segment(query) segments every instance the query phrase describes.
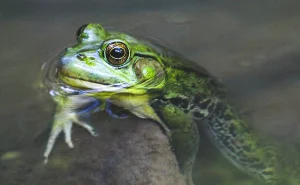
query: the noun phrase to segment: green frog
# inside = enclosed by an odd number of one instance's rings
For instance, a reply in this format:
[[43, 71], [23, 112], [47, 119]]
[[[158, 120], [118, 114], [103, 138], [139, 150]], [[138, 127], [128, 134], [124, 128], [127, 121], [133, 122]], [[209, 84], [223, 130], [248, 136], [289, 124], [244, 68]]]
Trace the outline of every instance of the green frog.
[[88, 24], [81, 27], [77, 32], [77, 42], [74, 46], [67, 48], [59, 58], [56, 68], [56, 78], [59, 88], [53, 88], [50, 93], [57, 105], [52, 128], [44, 156], [46, 162], [57, 138], [62, 131], [65, 135], [65, 141], [69, 147], [73, 147], [71, 136], [72, 125], [76, 124], [84, 128], [95, 136], [96, 134], [92, 127], [79, 117], [84, 113], [89, 113], [107, 109], [107, 105], [112, 104], [127, 110], [138, 117], [154, 120], [159, 124], [168, 137], [177, 159], [181, 172], [185, 176], [187, 184], [192, 185], [193, 183], [191, 174], [199, 143], [199, 137], [198, 128], [203, 129], [207, 132], [211, 141], [222, 154], [226, 158], [239, 169], [262, 180], [263, 184], [278, 185], [287, 174], [281, 169], [281, 157], [276, 147], [265, 142], [243, 121], [237, 112], [226, 99], [223, 84], [206, 70], [164, 47], [148, 41], [143, 41], [123, 33], [106, 31], [100, 24]]

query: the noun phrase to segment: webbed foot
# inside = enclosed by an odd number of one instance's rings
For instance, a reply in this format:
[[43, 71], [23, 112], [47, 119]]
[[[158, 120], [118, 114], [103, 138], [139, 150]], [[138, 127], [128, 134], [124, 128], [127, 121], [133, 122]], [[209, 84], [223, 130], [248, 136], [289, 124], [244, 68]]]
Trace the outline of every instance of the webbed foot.
[[83, 121], [79, 119], [79, 117], [76, 113], [67, 111], [63, 111], [58, 113], [54, 116], [54, 121], [52, 129], [50, 134], [44, 155], [45, 159], [44, 161], [45, 165], [48, 161], [48, 158], [52, 150], [56, 140], [61, 132], [64, 132], [65, 136], [65, 141], [69, 148], [73, 148], [73, 144], [71, 136], [71, 131], [73, 124], [76, 124], [84, 128], [93, 136], [97, 136], [97, 134], [90, 125]]
[[[70, 96], [68, 97], [58, 97], [55, 99], [58, 105], [57, 104], [56, 112], [54, 117], [53, 124], [50, 134], [44, 155], [45, 159], [44, 160], [45, 165], [48, 161], [48, 158], [58, 137], [61, 132], [64, 132], [65, 137], [65, 141], [69, 148], [73, 148], [73, 144], [71, 136], [71, 130], [74, 123], [84, 128], [93, 136], [97, 136], [97, 135], [93, 128], [89, 124], [84, 121], [80, 119], [80, 116], [88, 116], [96, 110], [99, 110], [100, 102], [91, 97], [75, 96]], [[88, 106], [80, 110], [77, 110], [83, 107], [88, 104]]]
[[90, 97], [84, 95], [80, 95], [62, 96], [58, 94], [54, 94], [53, 98], [57, 104], [56, 111], [53, 122], [52, 130], [51, 130], [50, 134], [44, 155], [45, 159], [44, 161], [45, 165], [48, 162], [48, 158], [51, 152], [58, 137], [63, 131], [65, 136], [65, 141], [69, 148], [73, 148], [74, 147], [71, 136], [71, 130], [74, 123], [84, 128], [93, 136], [97, 136], [96, 132], [93, 129], [87, 122], [80, 119], [81, 116], [89, 117], [93, 112], [102, 111], [104, 108], [110, 117], [122, 119], [129, 117], [124, 114], [118, 115], [113, 113], [111, 109], [111, 102], [108, 100], [102, 102], [101, 105], [100, 100]]

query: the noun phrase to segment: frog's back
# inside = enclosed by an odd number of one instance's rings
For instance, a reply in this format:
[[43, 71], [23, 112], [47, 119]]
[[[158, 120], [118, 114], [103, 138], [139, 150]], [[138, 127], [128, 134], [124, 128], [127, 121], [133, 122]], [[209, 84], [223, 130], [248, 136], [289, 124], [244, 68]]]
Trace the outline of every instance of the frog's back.
[[237, 110], [231, 106], [229, 102], [226, 100], [224, 87], [220, 81], [203, 68], [194, 63], [187, 60], [172, 52], [166, 52], [167, 59], [164, 64], [167, 72], [167, 76], [166, 93], [170, 98], [177, 97], [177, 101], [171, 102], [182, 109], [186, 113], [192, 115], [194, 120], [203, 125], [199, 128], [204, 128], [208, 134], [210, 139], [221, 153], [233, 164], [243, 171], [251, 175], [261, 179], [268, 184], [277, 185], [282, 175], [282, 171], [278, 161], [280, 157], [276, 147], [268, 144], [258, 136], [240, 116]]

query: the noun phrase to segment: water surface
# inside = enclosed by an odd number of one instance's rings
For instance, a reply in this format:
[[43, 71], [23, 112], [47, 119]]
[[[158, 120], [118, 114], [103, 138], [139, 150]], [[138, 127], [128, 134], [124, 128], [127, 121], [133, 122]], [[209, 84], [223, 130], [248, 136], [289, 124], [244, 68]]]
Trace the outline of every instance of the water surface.
[[[257, 131], [288, 143], [297, 142], [299, 138], [300, 74], [300, 23], [300, 2], [296, 0], [267, 0], [263, 1], [255, 0], [246, 2], [213, 0], [163, 1], [142, 1], [136, 0], [124, 1], [118, 0], [112, 1], [88, 0], [84, 1], [22, 0], [0, 3], [0, 88], [0, 115], [1, 119], [0, 130], [0, 184], [81, 184], [86, 183], [95, 184], [108, 183], [107, 178], [120, 173], [112, 170], [112, 166], [120, 163], [134, 152], [139, 156], [146, 155], [142, 151], [126, 145], [120, 141], [128, 141], [127, 145], [137, 142], [142, 146], [155, 146], [144, 141], [149, 137], [162, 143], [159, 150], [167, 146], [166, 139], [154, 123], [132, 118], [121, 122], [108, 117], [103, 113], [94, 116], [92, 122], [101, 135], [96, 139], [76, 127], [73, 134], [75, 149], [69, 150], [61, 138], [52, 154], [57, 165], [44, 167], [42, 154], [47, 140], [47, 133], [43, 134], [51, 120], [54, 109], [54, 105], [47, 93], [37, 89], [38, 74], [43, 63], [56, 57], [75, 37], [76, 30], [85, 23], [94, 22], [101, 23], [106, 29], [122, 31], [134, 34], [155, 37], [181, 54], [205, 67], [213, 74], [223, 80], [227, 87], [230, 100], [240, 109], [242, 114]], [[258, 184], [254, 180], [241, 173], [228, 163], [204, 138], [200, 147], [194, 171], [195, 184], [209, 185], [214, 184]], [[168, 170], [167, 175], [180, 178], [175, 168], [170, 170], [167, 165], [172, 166], [175, 162], [171, 152], [165, 151], [146, 159], [152, 165], [162, 163], [161, 170]], [[157, 135], [142, 132], [150, 126]], [[135, 163], [122, 164], [123, 172]], [[75, 161], [75, 165], [70, 166], [63, 162], [68, 160]], [[178, 184], [184, 183], [178, 179]], [[156, 177], [160, 175], [153, 172]]]

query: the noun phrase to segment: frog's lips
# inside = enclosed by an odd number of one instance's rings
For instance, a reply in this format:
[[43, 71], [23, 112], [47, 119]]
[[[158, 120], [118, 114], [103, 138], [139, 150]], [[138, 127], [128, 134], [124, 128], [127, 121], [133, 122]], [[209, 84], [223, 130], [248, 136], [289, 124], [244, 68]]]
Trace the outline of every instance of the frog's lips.
[[68, 85], [71, 86], [79, 88], [90, 89], [99, 91], [112, 92], [118, 91], [118, 90], [126, 88], [126, 86], [119, 84], [111, 85], [111, 84], [89, 81], [82, 79], [77, 78], [69, 76], [66, 75], [58, 72], [58, 76], [60, 80], [61, 80]]

